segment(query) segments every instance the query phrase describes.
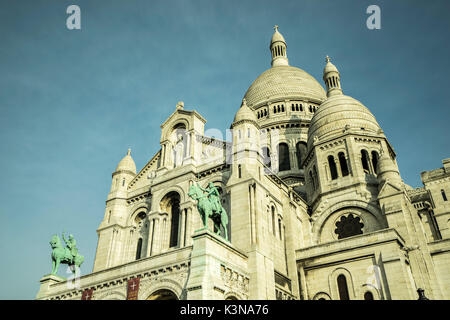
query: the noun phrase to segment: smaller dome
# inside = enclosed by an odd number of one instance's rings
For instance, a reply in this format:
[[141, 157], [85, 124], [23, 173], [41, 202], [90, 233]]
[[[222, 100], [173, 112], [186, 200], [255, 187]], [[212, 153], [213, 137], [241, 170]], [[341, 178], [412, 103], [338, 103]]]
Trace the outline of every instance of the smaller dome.
[[326, 101], [321, 104], [311, 120], [310, 127], [308, 133], [308, 149], [312, 148], [314, 139], [322, 140], [332, 136], [342, 134], [344, 130], [353, 130], [360, 133], [366, 133], [379, 134], [381, 129], [373, 114], [362, 103], [355, 99], [345, 95], [342, 94], [329, 97]]
[[136, 174], [136, 166], [134, 161], [132, 157], [131, 156], [131, 151], [129, 148], [127, 154], [119, 163], [116, 169], [116, 172], [121, 171], [129, 171], [133, 173], [134, 174]]
[[382, 153], [379, 158], [377, 165], [377, 170], [378, 174], [386, 173], [387, 172], [398, 172], [392, 160], [385, 154], [387, 153]]
[[328, 60], [323, 72], [324, 75], [330, 72], [337, 72], [337, 73], [339, 72], [335, 65], [333, 64]]
[[283, 36], [278, 30], [278, 26], [275, 26], [275, 31], [272, 37], [271, 41], [271, 45], [276, 42], [280, 41], [285, 43], [286, 45], [286, 42]]
[[242, 102], [242, 104], [240, 108], [237, 112], [234, 118], [234, 123], [239, 121], [246, 120], [257, 121], [257, 118], [254, 112], [248, 107], [246, 103], [246, 99], [244, 98]]
[[380, 191], [385, 180], [389, 180], [391, 184], [392, 183], [398, 185], [402, 185], [403, 183], [400, 176], [398, 169], [391, 158], [385, 153], [382, 151], [377, 164], [377, 177], [379, 184]]

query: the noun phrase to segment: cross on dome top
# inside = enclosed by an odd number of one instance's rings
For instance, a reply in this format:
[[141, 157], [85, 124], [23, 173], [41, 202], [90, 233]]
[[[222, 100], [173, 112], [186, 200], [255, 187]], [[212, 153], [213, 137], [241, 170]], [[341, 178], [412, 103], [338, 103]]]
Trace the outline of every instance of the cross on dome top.
[[276, 25], [274, 27], [275, 32], [277, 32], [279, 27], [280, 26]]

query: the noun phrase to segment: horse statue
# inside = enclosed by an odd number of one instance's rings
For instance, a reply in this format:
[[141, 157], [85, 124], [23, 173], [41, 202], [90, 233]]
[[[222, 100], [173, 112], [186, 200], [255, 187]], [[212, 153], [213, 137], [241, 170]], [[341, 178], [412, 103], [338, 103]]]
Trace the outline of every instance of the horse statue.
[[204, 189], [197, 184], [193, 184], [189, 189], [188, 196], [194, 200], [198, 200], [197, 207], [199, 212], [201, 216], [204, 228], [207, 228], [207, 222], [210, 217], [214, 224], [214, 232], [219, 235], [222, 235], [221, 228], [223, 226], [224, 233], [224, 237], [228, 242], [227, 224], [228, 226], [228, 218], [226, 210], [221, 206], [220, 201], [220, 196], [218, 191], [216, 187], [210, 182], [208, 188]]
[[56, 275], [60, 264], [61, 263], [69, 265], [69, 266], [74, 274], [76, 272], [76, 268], [73, 267], [79, 267], [84, 261], [84, 256], [78, 254], [78, 251], [75, 246], [75, 242], [72, 235], [69, 241], [65, 239], [63, 234], [64, 239], [68, 245], [67, 247], [63, 247], [60, 238], [56, 234], [52, 236], [50, 243], [52, 249], [53, 249], [51, 254], [52, 260], [52, 270], [51, 274]]

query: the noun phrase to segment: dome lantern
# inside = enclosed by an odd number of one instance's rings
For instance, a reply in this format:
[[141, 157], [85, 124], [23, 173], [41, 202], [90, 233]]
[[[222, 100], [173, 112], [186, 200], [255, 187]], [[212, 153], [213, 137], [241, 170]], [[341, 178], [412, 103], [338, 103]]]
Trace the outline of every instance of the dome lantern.
[[280, 32], [278, 31], [278, 27], [276, 24], [274, 27], [275, 31], [272, 37], [270, 45], [270, 48], [272, 59], [271, 63], [272, 67], [281, 66], [287, 66], [289, 65], [287, 56], [286, 47], [287, 47], [286, 42], [284, 38]]
[[323, 74], [323, 79], [326, 85], [327, 91], [327, 96], [329, 97], [335, 95], [343, 95], [342, 90], [340, 82], [340, 74], [337, 68], [330, 61], [330, 57], [326, 55], [326, 61], [327, 63], [324, 69]]

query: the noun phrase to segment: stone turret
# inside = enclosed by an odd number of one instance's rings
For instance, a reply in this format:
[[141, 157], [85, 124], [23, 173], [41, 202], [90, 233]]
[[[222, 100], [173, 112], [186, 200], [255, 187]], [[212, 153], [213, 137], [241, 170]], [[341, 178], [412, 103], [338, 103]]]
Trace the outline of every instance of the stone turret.
[[128, 216], [127, 205], [126, 200], [128, 196], [127, 188], [132, 179], [136, 176], [136, 165], [131, 155], [131, 151], [129, 148], [127, 154], [120, 161], [112, 175], [112, 181], [111, 190], [107, 198], [104, 218], [97, 230], [98, 237], [99, 237], [97, 250], [94, 265], [94, 272], [116, 265], [120, 263], [120, 248], [116, 247], [113, 251], [114, 240], [120, 238], [123, 234], [123, 229], [126, 225], [126, 221]]
[[286, 49], [287, 47], [286, 42], [284, 38], [280, 32], [278, 31], [278, 27], [276, 24], [274, 27], [275, 31], [273, 35], [271, 40], [270, 47], [272, 57], [272, 61], [271, 63], [272, 67], [281, 66], [289, 66]]
[[329, 97], [335, 95], [342, 95], [343, 93], [341, 88], [340, 79], [340, 74], [338, 70], [335, 65], [330, 62], [330, 57], [328, 56], [327, 55], [326, 60], [327, 64], [326, 65], [323, 72], [323, 79], [326, 85], [327, 91], [327, 96]]

